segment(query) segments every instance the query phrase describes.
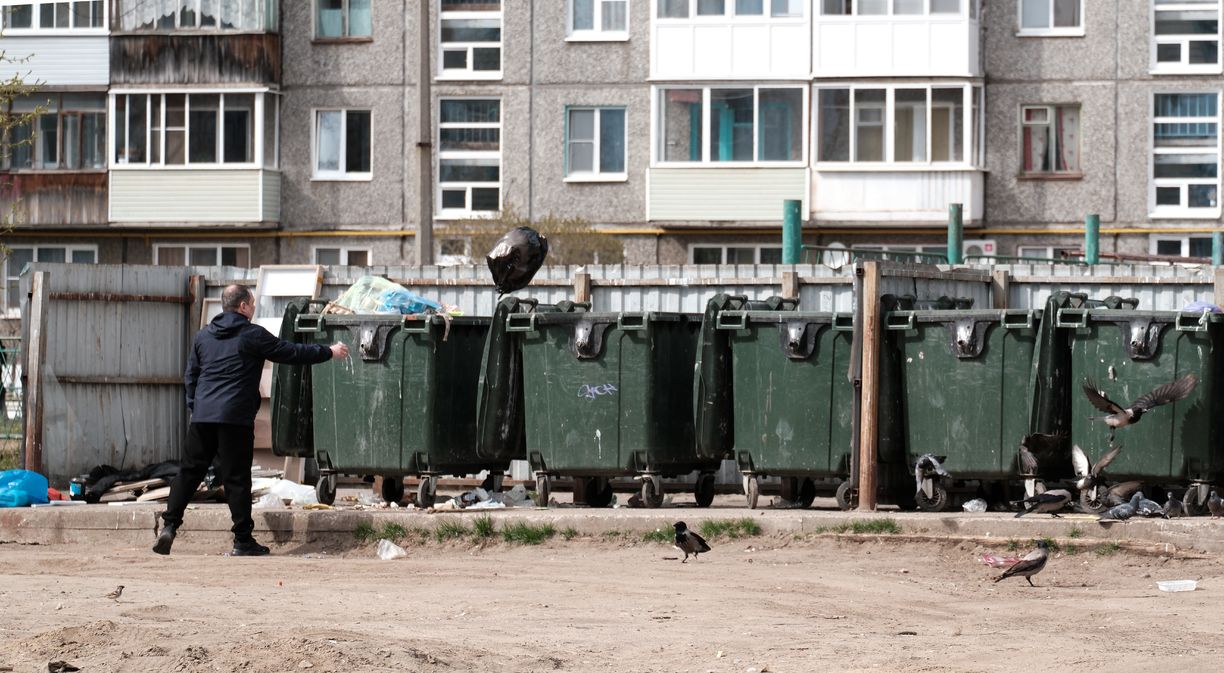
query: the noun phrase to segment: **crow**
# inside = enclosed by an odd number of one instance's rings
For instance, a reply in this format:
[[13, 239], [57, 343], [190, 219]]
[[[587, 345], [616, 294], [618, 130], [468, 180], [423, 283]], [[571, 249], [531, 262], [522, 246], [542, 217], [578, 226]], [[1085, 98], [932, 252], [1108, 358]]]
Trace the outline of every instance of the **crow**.
[[712, 551], [707, 542], [697, 533], [689, 531], [684, 522], [678, 522], [673, 525], [675, 532], [675, 544], [676, 548], [683, 552], [685, 556], [681, 563], [687, 562], [687, 559], [690, 554], [696, 559], [700, 553]]
[[1142, 492], [1136, 492], [1132, 497], [1130, 501], [1110, 508], [1099, 516], [1098, 521], [1122, 521], [1131, 518], [1137, 511], [1139, 502], [1143, 497]]
[[1044, 540], [1038, 540], [1036, 549], [1030, 552], [994, 579], [996, 583], [1009, 577], [1016, 576], [1024, 577], [1031, 586], [1035, 586], [1030, 578], [1044, 569], [1048, 559], [1048, 543]]
[[1117, 457], [1121, 450], [1121, 446], [1114, 447], [1103, 456], [1090, 469], [1087, 456], [1078, 445], [1072, 445], [1072, 452], [1073, 467], [1077, 480], [1075, 484], [1077, 489], [1084, 490], [1096, 486], [1099, 482], [1099, 478], [1104, 469]]
[[1070, 492], [1064, 489], [1054, 489], [1023, 500], [1022, 505], [1026, 504], [1031, 505], [1016, 514], [1015, 518], [1032, 513], [1049, 513], [1054, 517], [1060, 517], [1058, 512], [1071, 502], [1072, 496]]
[[1134, 402], [1128, 407], [1124, 407], [1109, 399], [1094, 381], [1088, 378], [1081, 388], [1091, 404], [1100, 411], [1107, 412], [1106, 416], [1090, 417], [1090, 420], [1103, 420], [1110, 429], [1109, 440], [1112, 445], [1115, 430], [1138, 422], [1144, 413], [1162, 405], [1185, 399], [1194, 391], [1198, 380], [1195, 375], [1189, 374], [1173, 382], [1159, 386]]
[[1166, 502], [1162, 509], [1166, 518], [1180, 517], [1186, 514], [1184, 503], [1176, 498], [1172, 492], [1168, 490]]

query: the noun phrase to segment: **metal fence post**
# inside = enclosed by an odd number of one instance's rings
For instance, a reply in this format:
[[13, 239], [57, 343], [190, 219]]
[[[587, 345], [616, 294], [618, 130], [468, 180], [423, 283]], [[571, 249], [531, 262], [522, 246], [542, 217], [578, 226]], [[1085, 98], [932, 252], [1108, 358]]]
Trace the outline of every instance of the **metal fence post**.
[[1212, 233], [1212, 265], [1217, 267], [1224, 265], [1224, 232], [1217, 231]]
[[1099, 264], [1099, 214], [1090, 214], [1086, 216], [1085, 229], [1085, 261], [1089, 264]]
[[954, 265], [964, 264], [963, 251], [963, 208], [961, 203], [951, 203], [949, 207], [949, 212], [947, 238], [947, 263]]
[[801, 200], [784, 200], [783, 245], [783, 264], [798, 264], [800, 260], [802, 242], [800, 213], [801, 209]]

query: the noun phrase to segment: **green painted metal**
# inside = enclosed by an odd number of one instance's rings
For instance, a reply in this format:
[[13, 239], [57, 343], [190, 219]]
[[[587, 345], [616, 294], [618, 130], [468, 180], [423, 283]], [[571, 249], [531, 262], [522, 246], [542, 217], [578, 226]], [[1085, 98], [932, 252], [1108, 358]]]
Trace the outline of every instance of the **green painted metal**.
[[1100, 262], [1099, 249], [1099, 234], [1100, 228], [1099, 215], [1095, 214], [1090, 214], [1086, 217], [1085, 226], [1085, 262], [1089, 264], [1096, 264]]
[[948, 264], [958, 265], [964, 263], [963, 252], [963, 213], [962, 204], [953, 203], [949, 205], [949, 212], [947, 238], [947, 260]]
[[783, 226], [783, 264], [799, 264], [802, 250], [802, 237], [801, 208], [802, 202], [798, 200], [785, 200], [783, 206], [784, 211]]
[[1091, 406], [1080, 388], [1084, 381], [1093, 379], [1109, 398], [1125, 406], [1158, 386], [1193, 372], [1200, 381], [1188, 399], [1146, 412], [1137, 424], [1117, 430], [1114, 444], [1125, 447], [1107, 470], [1112, 479], [1168, 480], [1182, 482], [1190, 480], [1213, 481], [1224, 476], [1224, 456], [1220, 455], [1224, 432], [1215, 420], [1224, 416], [1224, 358], [1217, 352], [1224, 343], [1224, 316], [1207, 314], [1093, 308], [1060, 310], [1059, 325], [1068, 332], [1071, 352], [1071, 442], [1081, 446], [1093, 462], [1109, 449], [1107, 425], [1088, 418], [1102, 413]]
[[1224, 232], [1217, 231], [1212, 233], [1212, 266], [1220, 266], [1224, 265]]
[[[313, 437], [312, 390], [312, 374], [310, 365], [292, 365], [274, 364], [270, 395], [271, 423], [271, 441], [273, 453], [278, 456], [312, 457], [314, 453]], [[308, 312], [312, 300], [304, 298], [290, 300], [281, 323], [280, 338], [297, 343], [313, 343], [313, 334], [306, 332], [298, 332], [295, 327], [298, 315]]]
[[713, 472], [719, 462], [700, 459], [694, 449], [692, 385], [700, 322], [691, 316], [671, 313], [553, 313], [510, 315], [508, 330], [523, 332], [522, 348], [527, 454], [533, 470], [559, 475], [592, 477], [619, 476], [650, 472], [672, 477], [698, 469]]

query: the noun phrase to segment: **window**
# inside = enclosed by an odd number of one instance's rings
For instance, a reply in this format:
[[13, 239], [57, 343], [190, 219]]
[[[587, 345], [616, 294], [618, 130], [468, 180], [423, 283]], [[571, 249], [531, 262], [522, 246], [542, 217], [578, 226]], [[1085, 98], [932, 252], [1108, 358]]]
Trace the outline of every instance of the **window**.
[[1152, 24], [1153, 28], [1152, 49], [1152, 67], [1154, 72], [1169, 73], [1220, 72], [1220, 41], [1221, 3], [1217, 0], [1152, 0]]
[[470, 79], [497, 79], [501, 77], [502, 37], [502, 16], [500, 0], [440, 0], [441, 76]]
[[1083, 9], [1083, 0], [1019, 0], [1019, 36], [1084, 36]]
[[443, 217], [462, 217], [477, 213], [492, 213], [501, 209], [501, 167], [500, 134], [502, 122], [501, 113], [501, 101], [496, 99], [444, 99], [440, 102], [438, 155], [439, 215]]
[[315, 247], [313, 250], [314, 264], [337, 266], [371, 266], [371, 250], [366, 248], [332, 247]]
[[603, 108], [569, 108], [567, 117], [566, 162], [566, 178], [577, 180], [626, 180], [626, 110], [622, 107]]
[[189, 245], [179, 244], [154, 244], [154, 264], [172, 266], [231, 266], [245, 268], [250, 267], [250, 250], [249, 245], [194, 244]]
[[1082, 258], [1076, 247], [1050, 246], [1018, 246], [1016, 253], [1017, 257], [1039, 260], [1076, 260]]
[[470, 253], [470, 239], [464, 238], [443, 238], [437, 240], [436, 251], [436, 264], [441, 265], [448, 265], [469, 264], [473, 263]]
[[48, 1], [40, 2], [0, 0], [0, 30], [7, 34], [15, 31], [17, 35], [25, 31], [75, 31], [106, 28], [106, 2], [101, 0]]
[[98, 249], [96, 245], [41, 245], [39, 246], [7, 246], [7, 254], [3, 259], [5, 284], [4, 303], [5, 313], [10, 317], [15, 317], [20, 308], [21, 297], [19, 287], [20, 275], [28, 263], [82, 263], [93, 264], [97, 263]]
[[628, 17], [629, 5], [628, 0], [569, 0], [569, 37], [573, 40], [628, 40]]
[[106, 103], [105, 94], [66, 93], [62, 94], [49, 94], [45, 97], [29, 97], [12, 100], [12, 115], [23, 115], [35, 112], [41, 106], [42, 110], [30, 123], [12, 127], [10, 131], [11, 145], [5, 155], [7, 168], [19, 170], [85, 170], [106, 168]]
[[372, 36], [371, 0], [316, 0], [315, 26], [315, 39], [369, 38]]
[[[230, 164], [241, 167], [261, 164], [275, 166], [276, 159], [279, 104], [271, 93], [159, 93], [151, 94], [113, 93], [114, 159], [115, 167], [180, 166]], [[256, 130], [262, 133], [263, 157], [256, 157]]]
[[689, 0], [657, 0], [657, 19], [688, 19], [694, 16], [698, 18], [726, 17], [731, 18], [740, 17], [803, 18], [806, 0], [693, 0], [691, 9]]
[[656, 162], [725, 163], [799, 162], [804, 160], [806, 89], [792, 87], [756, 87], [750, 88], [659, 89]]
[[1150, 238], [1150, 254], [1159, 255], [1202, 258], [1211, 258], [1213, 244], [1211, 235], [1195, 236], [1170, 236], [1157, 235]]
[[1219, 93], [1178, 93], [1174, 94], [1155, 94], [1154, 99], [1152, 185], [1150, 194], [1152, 216], [1192, 216], [1215, 217], [1220, 213], [1218, 200], [1220, 151], [1219, 136]]
[[1047, 106], [1022, 106], [1021, 111], [1022, 143], [1022, 173], [1027, 175], [1034, 174], [1080, 174], [1080, 109], [1078, 105], [1051, 105]]
[[690, 247], [690, 259], [692, 264], [782, 264], [782, 246], [727, 246], [695, 245]]
[[123, 31], [159, 31], [191, 30], [261, 32], [275, 32], [278, 28], [277, 0], [117, 0], [119, 28]]
[[[818, 3], [824, 16], [883, 16], [891, 14], [899, 16], [922, 15], [961, 15], [963, 0], [819, 0]], [[975, 1], [969, 0], [971, 4]]]
[[[954, 163], [978, 165], [981, 161], [980, 116], [982, 112], [980, 86], [952, 85], [865, 87], [818, 90], [818, 162], [884, 163]], [[966, 156], [965, 143], [972, 140], [972, 151]]]
[[371, 155], [372, 146], [371, 125], [371, 110], [316, 110], [313, 137], [313, 180], [368, 180], [372, 178]]

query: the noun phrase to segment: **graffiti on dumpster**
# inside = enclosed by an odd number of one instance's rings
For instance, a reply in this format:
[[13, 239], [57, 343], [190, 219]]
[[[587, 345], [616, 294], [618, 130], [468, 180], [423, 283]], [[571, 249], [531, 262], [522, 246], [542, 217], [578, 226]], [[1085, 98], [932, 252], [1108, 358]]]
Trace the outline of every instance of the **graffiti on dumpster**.
[[617, 392], [616, 386], [610, 383], [606, 383], [601, 385], [593, 385], [585, 384], [580, 387], [578, 391], [578, 397], [589, 400], [593, 400], [600, 396], [613, 394]]

